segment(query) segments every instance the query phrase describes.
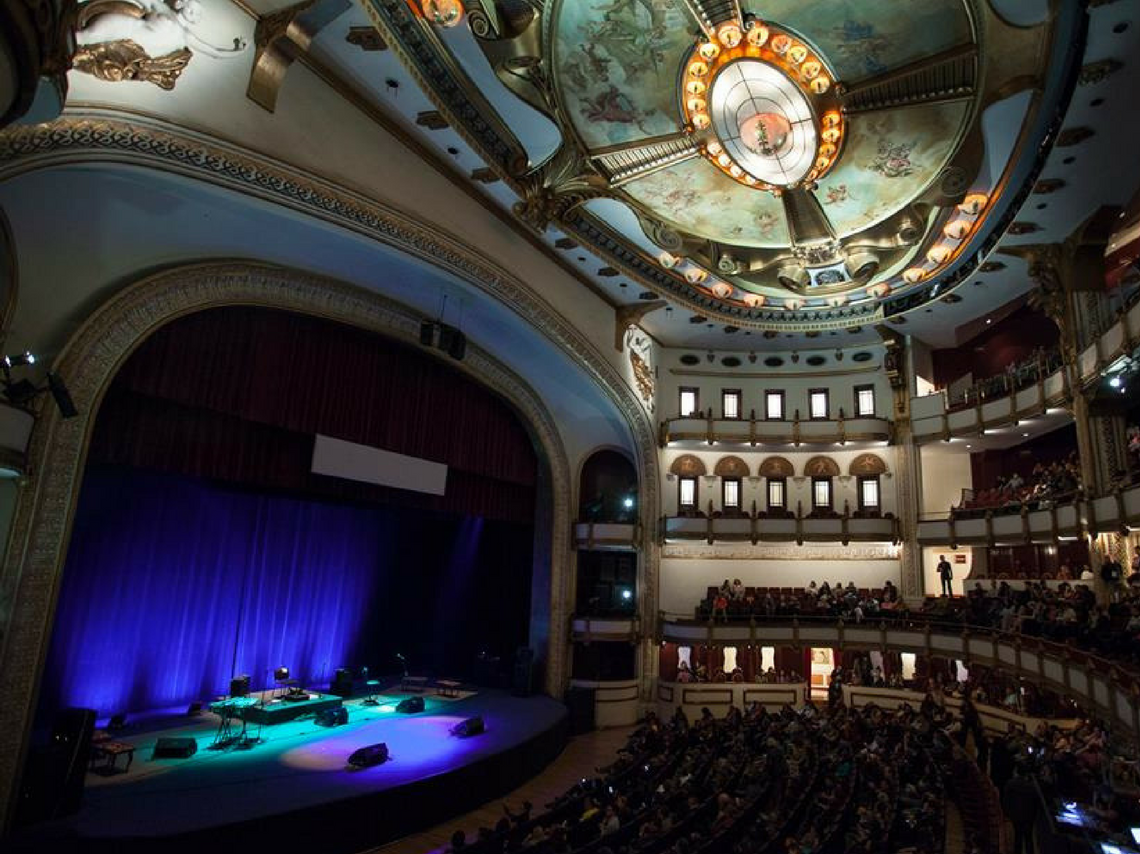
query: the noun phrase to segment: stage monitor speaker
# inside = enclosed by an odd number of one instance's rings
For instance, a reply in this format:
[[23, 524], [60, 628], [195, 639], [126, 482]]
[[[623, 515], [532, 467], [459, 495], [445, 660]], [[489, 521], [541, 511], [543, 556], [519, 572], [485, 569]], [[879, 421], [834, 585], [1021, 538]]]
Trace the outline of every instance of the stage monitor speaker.
[[595, 688], [573, 687], [566, 692], [565, 701], [569, 711], [570, 733], [576, 735], [590, 732], [595, 729]]
[[189, 758], [197, 752], [197, 741], [191, 737], [160, 737], [156, 742], [151, 758]]
[[423, 712], [425, 708], [424, 698], [420, 696], [406, 697], [398, 703], [396, 707], [397, 712], [408, 714], [413, 713]]
[[325, 709], [317, 713], [315, 717], [314, 723], [320, 726], [331, 727], [347, 724], [348, 720], [348, 709], [342, 706], [340, 707]]
[[241, 697], [248, 696], [250, 692], [250, 687], [251, 681], [249, 675], [242, 675], [231, 679], [230, 687], [230, 697]]
[[36, 747], [29, 751], [19, 792], [16, 821], [21, 826], [77, 813], [81, 805], [85, 776], [89, 763], [96, 713], [91, 709], [72, 708], [63, 710], [55, 719], [50, 744]]
[[512, 686], [515, 696], [530, 696], [534, 689], [534, 651], [528, 647], [521, 647], [516, 650]]
[[352, 671], [348, 668], [338, 668], [335, 673], [334, 679], [330, 686], [329, 693], [345, 698], [350, 697], [353, 692], [353, 678]]
[[381, 764], [389, 758], [388, 744], [382, 742], [357, 749], [351, 754], [348, 760], [349, 765], [360, 768], [368, 767]]
[[485, 731], [485, 725], [481, 716], [476, 716], [467, 719], [454, 726], [451, 731], [453, 735], [461, 737], [468, 737], [484, 733]]

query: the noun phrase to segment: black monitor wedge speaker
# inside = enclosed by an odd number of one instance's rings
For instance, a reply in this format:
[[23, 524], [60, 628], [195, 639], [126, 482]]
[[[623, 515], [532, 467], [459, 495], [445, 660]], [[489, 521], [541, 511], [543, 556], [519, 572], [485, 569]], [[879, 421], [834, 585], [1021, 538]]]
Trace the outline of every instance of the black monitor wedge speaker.
[[485, 731], [485, 723], [481, 716], [474, 716], [463, 721], [453, 727], [451, 733], [458, 737], [464, 738], [484, 733]]
[[389, 758], [388, 744], [382, 742], [360, 748], [353, 752], [348, 759], [348, 764], [354, 767], [361, 768], [369, 767], [381, 764]]

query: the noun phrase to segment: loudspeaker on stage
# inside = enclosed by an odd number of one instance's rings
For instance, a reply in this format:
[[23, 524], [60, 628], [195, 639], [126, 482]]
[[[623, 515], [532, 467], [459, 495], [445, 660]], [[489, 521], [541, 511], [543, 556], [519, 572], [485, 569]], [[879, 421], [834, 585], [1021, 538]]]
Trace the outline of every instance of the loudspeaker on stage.
[[152, 758], [188, 758], [197, 752], [197, 740], [191, 737], [159, 737], [154, 747]]
[[460, 737], [469, 737], [485, 732], [485, 725], [481, 716], [474, 716], [463, 721], [453, 727], [451, 731], [453, 735]]
[[348, 764], [360, 768], [368, 767], [381, 764], [389, 758], [387, 743], [382, 742], [361, 748], [353, 752], [348, 759]]

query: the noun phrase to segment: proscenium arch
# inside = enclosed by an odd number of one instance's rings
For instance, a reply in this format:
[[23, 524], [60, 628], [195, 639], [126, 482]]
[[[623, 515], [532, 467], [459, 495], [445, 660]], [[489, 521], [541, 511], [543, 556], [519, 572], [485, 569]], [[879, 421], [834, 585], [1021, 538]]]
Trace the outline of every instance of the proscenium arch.
[[[19, 496], [3, 567], [2, 625], [7, 625], [0, 654], [0, 682], [11, 701], [0, 705], [0, 802], [11, 816], [15, 781], [25, 751], [38, 694], [38, 683], [50, 639], [52, 619], [92, 429], [105, 392], [124, 361], [151, 334], [177, 318], [211, 308], [242, 305], [279, 309], [316, 316], [387, 336], [403, 343], [418, 345], [420, 316], [381, 296], [335, 280], [270, 265], [236, 262], [184, 266], [149, 276], [120, 291], [97, 309], [71, 338], [53, 367], [66, 380], [80, 415], [64, 420], [54, 405], [41, 406], [28, 452], [30, 478]], [[530, 636], [546, 639], [546, 688], [557, 697], [566, 681], [568, 648], [562, 627], [570, 615], [570, 469], [557, 425], [540, 397], [519, 376], [477, 346], [469, 345], [465, 359], [454, 366], [508, 401], [532, 437], [540, 461], [534, 562], [550, 564], [548, 589], [533, 585]], [[546, 597], [545, 624], [539, 619], [543, 614], [539, 597]], [[540, 499], [549, 492], [551, 502]]]

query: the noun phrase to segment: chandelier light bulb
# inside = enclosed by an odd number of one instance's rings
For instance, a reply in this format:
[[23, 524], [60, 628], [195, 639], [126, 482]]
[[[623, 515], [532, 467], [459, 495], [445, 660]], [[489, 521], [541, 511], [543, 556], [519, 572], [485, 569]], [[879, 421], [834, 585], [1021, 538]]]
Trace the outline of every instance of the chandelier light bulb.
[[740, 28], [737, 24], [729, 22], [720, 27], [717, 33], [717, 37], [721, 44], [726, 48], [731, 49], [739, 45], [742, 39], [742, 33]]
[[772, 38], [770, 45], [771, 49], [778, 55], [782, 56], [786, 54], [791, 47], [792, 41], [788, 36], [782, 34]]
[[462, 18], [464, 10], [460, 0], [423, 0], [421, 7], [424, 17], [435, 25], [447, 28], [456, 27]]
[[757, 308], [763, 306], [767, 300], [763, 295], [751, 293], [747, 293], [742, 298], [743, 303], [752, 308]]
[[804, 79], [809, 81], [817, 77], [822, 70], [820, 63], [814, 60], [811, 60], [804, 63], [801, 68], [801, 74]]
[[926, 276], [926, 271], [921, 268], [914, 267], [908, 269], [903, 272], [902, 277], [907, 283], [914, 284], [922, 281]]
[[970, 223], [964, 220], [959, 219], [950, 222], [945, 225], [943, 232], [949, 239], [960, 240], [968, 234], [971, 228]]
[[969, 215], [976, 215], [984, 209], [988, 202], [988, 197], [983, 194], [972, 194], [965, 197], [962, 203], [958, 206], [960, 211]]
[[823, 94], [827, 92], [831, 85], [830, 80], [827, 76], [821, 74], [810, 81], [809, 85], [812, 91], [816, 94]]
[[710, 61], [716, 58], [720, 52], [720, 46], [715, 42], [709, 41], [701, 44], [698, 50], [699, 55], [705, 60]]
[[695, 128], [699, 130], [702, 130], [708, 127], [710, 123], [710, 119], [707, 113], [703, 112], [699, 112], [692, 115], [692, 123]]
[[796, 44], [789, 48], [787, 55], [789, 61], [795, 65], [800, 65], [807, 57], [808, 53], [807, 48], [800, 44]]
[[950, 250], [946, 246], [940, 245], [935, 245], [929, 249], [926, 256], [929, 262], [936, 265], [942, 265], [948, 258], [950, 254]]
[[687, 106], [690, 113], [700, 113], [705, 111], [707, 107], [707, 103], [703, 98], [697, 97], [692, 97], [687, 101]]
[[705, 83], [698, 79], [690, 79], [686, 85], [686, 91], [691, 95], [698, 96], [703, 94], [707, 88]]
[[762, 47], [768, 39], [769, 31], [764, 25], [758, 22], [753, 22], [749, 28], [746, 35], [747, 40], [750, 45], [757, 48]]
[[690, 64], [688, 68], [689, 75], [696, 78], [704, 77], [708, 72], [708, 65], [703, 59], [695, 59]]
[[727, 283], [720, 281], [716, 281], [710, 285], [709, 289], [713, 295], [720, 299], [726, 299], [730, 297], [733, 291], [732, 286]]

